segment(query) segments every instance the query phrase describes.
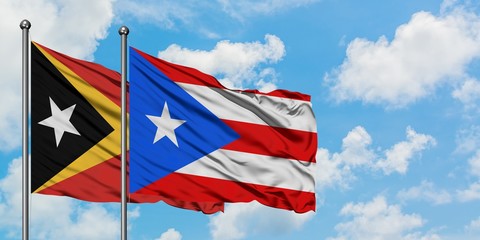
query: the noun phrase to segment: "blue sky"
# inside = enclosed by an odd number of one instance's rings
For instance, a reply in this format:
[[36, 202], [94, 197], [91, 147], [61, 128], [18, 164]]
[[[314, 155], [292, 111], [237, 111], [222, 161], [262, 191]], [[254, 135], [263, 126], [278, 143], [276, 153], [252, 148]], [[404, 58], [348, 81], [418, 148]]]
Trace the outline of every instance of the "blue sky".
[[[18, 25], [25, 17], [32, 22], [31, 39], [72, 56], [97, 62], [119, 71], [120, 41], [118, 30], [121, 25], [130, 27], [129, 44], [151, 54], [172, 61], [198, 68], [217, 77], [225, 85], [234, 88], [257, 88], [266, 91], [278, 88], [311, 94], [318, 127], [318, 146], [316, 179], [317, 213], [299, 214], [264, 207], [254, 203], [227, 205], [224, 213], [209, 216], [168, 206], [162, 203], [129, 206], [129, 239], [158, 239], [163, 240], [198, 239], [477, 239], [480, 235], [480, 60], [480, 6], [476, 1], [444, 0], [402, 1], [306, 0], [212, 1], [126, 0], [50, 1], [4, 0], [0, 2], [1, 57], [0, 159], [0, 239], [19, 239], [21, 223], [20, 167], [21, 145], [20, 135], [21, 75], [21, 32]], [[64, 197], [33, 195], [31, 233], [35, 239], [119, 239], [119, 204], [91, 204]]]

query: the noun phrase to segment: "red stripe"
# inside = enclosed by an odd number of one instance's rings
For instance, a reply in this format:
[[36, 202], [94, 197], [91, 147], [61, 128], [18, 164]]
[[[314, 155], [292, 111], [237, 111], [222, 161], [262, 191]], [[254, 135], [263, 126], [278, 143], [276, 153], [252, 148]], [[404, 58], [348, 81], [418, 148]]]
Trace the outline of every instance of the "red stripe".
[[[37, 193], [50, 195], [67, 196], [86, 201], [95, 202], [120, 202], [121, 190], [120, 162], [119, 157], [111, 159], [79, 173]], [[207, 214], [211, 214], [219, 211], [223, 211], [224, 206], [222, 202], [199, 202], [194, 200], [190, 201], [179, 199], [171, 198], [167, 196], [153, 195], [146, 195], [135, 193], [129, 195], [129, 202], [136, 203], [152, 203], [162, 201], [175, 207], [192, 210], [201, 211]]]
[[145, 194], [163, 195], [172, 198], [180, 199], [188, 201], [213, 202], [250, 202], [255, 200], [264, 205], [277, 208], [292, 210], [298, 213], [303, 213], [311, 210], [315, 211], [315, 194], [312, 192], [305, 192], [260, 185], [203, 177], [177, 173], [173, 173], [161, 179], [136, 192], [136, 193]]
[[[132, 48], [172, 80], [176, 82], [186, 83], [211, 87], [223, 89], [226, 89], [217, 79], [210, 75], [204, 73], [196, 69], [172, 63], [163, 60], [152, 56], [134, 48]], [[273, 96], [293, 99], [306, 101], [310, 101], [311, 97], [308, 95], [297, 92], [292, 92], [285, 90], [275, 90], [271, 92], [267, 93], [263, 93], [256, 90], [239, 90], [239, 92], [250, 92], [263, 95]]]
[[121, 75], [117, 72], [104, 67], [104, 66], [91, 62], [76, 59], [61, 53], [55, 51], [35, 42], [37, 45], [47, 52], [66, 66], [91, 85], [116, 104], [120, 106], [121, 102], [120, 90], [121, 88]]
[[221, 120], [225, 123], [241, 136], [239, 137], [241, 138], [221, 148], [224, 149], [245, 152], [282, 158], [306, 161], [309, 162], [315, 162], [315, 156], [317, 148], [317, 133], [282, 128], [228, 120]]
[[245, 90], [240, 90], [237, 92], [247, 92], [264, 95], [271, 96], [279, 97], [305, 101], [311, 102], [311, 96], [309, 95], [298, 92], [294, 92], [286, 90], [279, 89], [271, 91], [272, 92], [264, 93], [257, 90], [247, 89]]

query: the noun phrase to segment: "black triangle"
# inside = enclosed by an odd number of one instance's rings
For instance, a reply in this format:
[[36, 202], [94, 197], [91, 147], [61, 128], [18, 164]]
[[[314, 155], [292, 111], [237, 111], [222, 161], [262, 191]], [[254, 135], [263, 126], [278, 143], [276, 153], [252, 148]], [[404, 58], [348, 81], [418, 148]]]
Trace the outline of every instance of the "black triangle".
[[[31, 124], [31, 188], [33, 192], [71, 163], [114, 130], [108, 123], [88, 102], [79, 92], [42, 53], [32, 42], [31, 53]], [[69, 133], [64, 133], [58, 146], [58, 148], [55, 140], [54, 129], [37, 123], [51, 116], [50, 102], [50, 98], [56, 103], [61, 110], [76, 104], [74, 111], [70, 119], [70, 121], [80, 134], [80, 136]]]

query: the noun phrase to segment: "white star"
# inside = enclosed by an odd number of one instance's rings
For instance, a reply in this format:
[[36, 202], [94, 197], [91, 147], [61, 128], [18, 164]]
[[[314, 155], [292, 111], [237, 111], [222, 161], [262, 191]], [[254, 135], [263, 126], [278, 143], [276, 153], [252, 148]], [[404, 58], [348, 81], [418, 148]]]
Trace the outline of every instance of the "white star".
[[167, 136], [178, 148], [178, 144], [174, 130], [187, 121], [183, 120], [173, 119], [170, 116], [170, 115], [168, 107], [167, 102], [165, 102], [161, 117], [149, 115], [145, 115], [157, 126], [157, 129], [155, 137], [153, 143], [155, 143], [165, 136]]
[[52, 116], [49, 117], [37, 123], [54, 129], [56, 144], [57, 148], [61, 139], [64, 133], [67, 132], [78, 135], [80, 134], [73, 125], [70, 121], [70, 119], [76, 105], [75, 104], [61, 111], [54, 101], [49, 97]]

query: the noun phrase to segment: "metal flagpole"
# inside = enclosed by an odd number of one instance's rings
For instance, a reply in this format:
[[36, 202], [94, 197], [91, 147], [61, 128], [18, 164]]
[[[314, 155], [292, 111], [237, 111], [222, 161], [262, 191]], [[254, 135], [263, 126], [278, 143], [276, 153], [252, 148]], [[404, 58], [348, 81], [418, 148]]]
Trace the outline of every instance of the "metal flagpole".
[[29, 240], [29, 218], [30, 214], [29, 207], [30, 195], [29, 186], [30, 186], [28, 153], [29, 151], [28, 142], [29, 144], [28, 123], [29, 95], [29, 30], [32, 24], [27, 20], [22, 20], [20, 24], [20, 28], [22, 29], [22, 240]]
[[126, 90], [127, 68], [127, 35], [129, 34], [129, 30], [126, 26], [122, 26], [119, 30], [119, 33], [121, 37], [121, 102], [121, 240], [127, 240], [127, 186], [126, 182], [127, 174], [126, 169], [127, 165], [126, 163], [127, 159], [126, 152], [127, 141], [126, 120]]

